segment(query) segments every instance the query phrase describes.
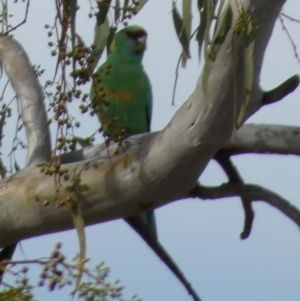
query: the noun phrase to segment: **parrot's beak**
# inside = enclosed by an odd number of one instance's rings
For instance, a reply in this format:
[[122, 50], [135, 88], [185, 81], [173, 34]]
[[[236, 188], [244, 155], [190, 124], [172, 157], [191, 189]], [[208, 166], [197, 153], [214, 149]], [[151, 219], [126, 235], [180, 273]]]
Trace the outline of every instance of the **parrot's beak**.
[[147, 37], [145, 36], [141, 36], [143, 37], [139, 37], [137, 40], [137, 45], [136, 50], [139, 52], [143, 52], [146, 48], [146, 43], [147, 45], [146, 41]]

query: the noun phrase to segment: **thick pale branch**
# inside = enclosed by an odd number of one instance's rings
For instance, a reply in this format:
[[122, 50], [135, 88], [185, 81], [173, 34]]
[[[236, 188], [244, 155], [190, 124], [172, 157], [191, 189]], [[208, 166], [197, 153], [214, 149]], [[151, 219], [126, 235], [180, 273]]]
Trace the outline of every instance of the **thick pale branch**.
[[267, 124], [244, 124], [238, 131], [222, 149], [222, 151], [228, 152], [232, 155], [236, 155], [249, 153], [266, 154], [300, 155], [300, 128], [298, 127], [281, 125]]
[[[237, 155], [250, 153], [255, 154], [268, 154], [291, 155], [300, 155], [300, 127], [282, 125], [268, 124], [244, 124], [229, 141], [220, 151], [222, 153], [226, 153], [230, 155]], [[102, 157], [103, 158], [111, 156], [112, 158], [114, 155], [114, 150], [118, 148], [118, 144], [111, 144], [108, 149], [104, 143], [99, 145], [92, 145], [80, 150], [69, 153], [63, 154], [60, 159], [63, 164]], [[130, 146], [136, 145], [140, 145], [149, 138], [158, 135], [158, 131], [153, 133], [133, 136], [124, 141], [119, 151], [121, 154], [126, 152]]]
[[[22, 120], [24, 125], [27, 138], [27, 152], [26, 165], [28, 166], [32, 164], [44, 162], [50, 160], [51, 156], [51, 141], [49, 129], [47, 123], [47, 118], [44, 103], [44, 94], [36, 76], [33, 71], [30, 61], [26, 53], [20, 44], [16, 41], [8, 36], [0, 36], [0, 58], [1, 62], [4, 66], [5, 71], [16, 93], [17, 98], [19, 102]], [[0, 251], [0, 260], [11, 259], [12, 256], [16, 247], [16, 243], [8, 246]]]
[[31, 163], [44, 162], [49, 160], [51, 156], [51, 143], [49, 130], [46, 122], [47, 118], [44, 105], [44, 94], [36, 76], [33, 71], [30, 61], [25, 51], [19, 43], [8, 36], [0, 36], [0, 59], [4, 66], [5, 71], [16, 93], [20, 105], [22, 118], [24, 125], [27, 138], [27, 144], [28, 148], [27, 153], [27, 165], [30, 165]]
[[253, 201], [263, 201], [274, 207], [280, 211], [295, 223], [300, 228], [300, 213], [299, 209], [277, 194], [269, 190], [259, 186], [254, 185], [234, 184], [224, 184], [218, 187], [214, 187], [198, 186], [194, 188], [191, 194], [195, 197], [198, 197], [204, 200], [208, 199], [211, 200], [218, 200], [222, 198], [235, 197], [244, 197]]
[[[141, 147], [143, 144], [157, 136], [159, 132], [153, 132], [137, 135], [131, 136], [122, 142], [121, 147], [119, 144], [112, 141], [108, 145], [105, 143], [94, 145], [90, 145], [78, 150], [67, 153], [62, 154], [58, 159], [62, 164], [71, 163], [87, 160], [96, 159], [109, 159], [124, 154], [132, 148], [135, 147]], [[115, 153], [117, 149], [117, 154]]]

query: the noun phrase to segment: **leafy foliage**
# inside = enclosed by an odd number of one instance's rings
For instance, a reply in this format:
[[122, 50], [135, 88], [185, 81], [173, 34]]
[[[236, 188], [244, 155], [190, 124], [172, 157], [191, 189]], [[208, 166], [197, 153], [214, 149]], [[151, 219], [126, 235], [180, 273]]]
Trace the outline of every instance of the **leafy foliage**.
[[[109, 273], [109, 269], [102, 263], [98, 264], [94, 269], [87, 269], [81, 270], [81, 267], [76, 264], [77, 260], [77, 255], [73, 260], [74, 263], [67, 263], [65, 257], [61, 251], [61, 244], [57, 243], [54, 249], [49, 257], [22, 261], [11, 261], [7, 263], [6, 272], [10, 278], [14, 279], [15, 284], [12, 285], [3, 281], [1, 284], [2, 290], [0, 293], [0, 299], [3, 301], [34, 301], [38, 300], [34, 296], [34, 289], [38, 287], [43, 287], [50, 292], [57, 291], [66, 287], [72, 287], [78, 280], [78, 275], [83, 274], [83, 279], [79, 285], [72, 292], [73, 300], [98, 301], [107, 301], [111, 300], [128, 301], [139, 301], [140, 299], [135, 295], [128, 299], [123, 297], [123, 289], [118, 280], [112, 282], [108, 281]], [[35, 282], [28, 276], [30, 269], [27, 265], [34, 265], [39, 267], [41, 271], [39, 277]]]
[[185, 58], [186, 61], [186, 57], [190, 58], [191, 57], [189, 48], [190, 28], [191, 17], [190, 10], [190, 5], [184, 5], [185, 10], [184, 19], [181, 17], [176, 6], [176, 4], [174, 0], [173, 2], [173, 6], [172, 13], [175, 30], [178, 38], [183, 48], [183, 54]]

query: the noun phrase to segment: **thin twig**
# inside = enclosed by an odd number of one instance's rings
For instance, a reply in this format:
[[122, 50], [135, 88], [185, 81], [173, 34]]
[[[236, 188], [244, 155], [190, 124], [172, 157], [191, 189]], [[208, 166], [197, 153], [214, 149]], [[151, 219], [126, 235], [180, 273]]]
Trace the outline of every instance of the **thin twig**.
[[178, 73], [180, 63], [182, 58], [182, 53], [181, 53], [178, 60], [175, 72], [175, 77], [173, 90], [172, 101], [172, 106], [175, 105], [175, 96], [177, 84], [178, 79], [179, 75], [179, 71]]
[[204, 200], [218, 200], [222, 198], [235, 197], [245, 197], [250, 199], [253, 201], [263, 201], [274, 207], [280, 211], [296, 224], [300, 228], [300, 213], [299, 209], [282, 197], [274, 192], [262, 187], [257, 185], [243, 184], [225, 184], [215, 187], [199, 186], [201, 185], [196, 186], [191, 193], [192, 196], [200, 198]]
[[293, 40], [293, 39], [290, 34], [285, 25], [282, 17], [280, 16], [282, 15], [279, 15], [279, 19], [282, 25], [283, 30], [285, 31], [291, 44], [292, 44], [295, 56], [298, 62], [300, 63], [300, 60], [299, 55], [297, 51], [297, 47]]
[[27, 0], [25, 15], [23, 21], [21, 22], [17, 25], [8, 30], [5, 34], [9, 34], [11, 31], [15, 30], [19, 27], [27, 22], [27, 18], [29, 10], [30, 0]]
[[297, 22], [300, 23], [300, 20], [292, 17], [284, 13], [280, 13], [280, 15], [290, 20], [291, 21]]
[[[175, 78], [174, 82], [172, 98], [172, 102], [171, 104], [172, 106], [175, 105], [175, 96], [177, 84], [178, 79], [179, 75], [179, 72], [178, 72], [181, 60], [182, 60], [182, 53], [181, 53], [178, 60], [176, 67], [175, 74]], [[191, 35], [189, 40], [191, 40], [197, 32], [198, 28], [199, 29], [199, 25]]]

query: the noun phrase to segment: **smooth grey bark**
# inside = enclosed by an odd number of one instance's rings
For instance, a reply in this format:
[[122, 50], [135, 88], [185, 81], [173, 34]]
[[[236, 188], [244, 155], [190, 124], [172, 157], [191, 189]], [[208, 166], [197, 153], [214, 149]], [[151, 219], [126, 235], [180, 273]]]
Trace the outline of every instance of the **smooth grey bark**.
[[217, 187], [212, 187], [200, 186], [196, 187], [193, 191], [193, 196], [201, 198], [203, 200], [220, 200], [221, 198], [236, 197], [236, 196], [241, 197], [249, 198], [253, 201], [263, 201], [279, 210], [291, 220], [299, 227], [300, 225], [300, 212], [297, 207], [290, 203], [285, 199], [274, 192], [262, 187], [256, 185], [236, 184], [224, 184]]
[[[59, 184], [55, 176], [45, 176], [37, 165], [38, 159], [18, 173], [0, 182], [0, 246], [5, 246], [22, 239], [68, 229], [73, 227], [70, 209], [66, 206], [58, 207], [58, 202], [67, 198], [71, 198], [79, 203], [83, 212], [86, 225], [97, 223], [116, 218], [131, 216], [151, 208], [155, 208], [186, 197], [195, 186], [200, 175], [212, 157], [234, 135], [237, 116], [244, 99], [245, 91], [244, 76], [245, 72], [244, 53], [241, 49], [244, 37], [235, 33], [234, 28], [240, 13], [241, 5], [245, 11], [252, 11], [252, 18], [257, 19], [259, 28], [256, 35], [253, 58], [254, 68], [254, 82], [245, 119], [250, 116], [262, 106], [263, 92], [259, 86], [259, 80], [263, 57], [277, 17], [285, 0], [264, 1], [258, 0], [231, 0], [233, 15], [232, 25], [212, 65], [205, 90], [203, 86], [203, 73], [200, 77], [193, 93], [177, 112], [169, 123], [161, 132], [143, 135], [128, 140], [126, 152], [113, 156], [95, 154], [93, 159], [63, 165], [69, 172], [69, 179], [61, 178]], [[79, 186], [74, 190], [67, 189], [73, 184], [72, 178], [79, 178], [88, 190], [82, 191]], [[46, 201], [51, 201], [48, 206], [42, 205]], [[18, 87], [16, 83], [15, 88], [18, 95]], [[18, 98], [22, 102], [22, 93]]]
[[27, 155], [26, 164], [27, 166], [34, 162], [36, 163], [48, 161], [51, 157], [51, 142], [49, 130], [47, 123], [46, 124], [47, 118], [44, 102], [44, 94], [36, 76], [33, 71], [30, 61], [25, 51], [21, 45], [9, 37], [7, 36], [0, 36], [0, 58], [10, 82], [16, 93], [20, 108], [22, 119], [24, 125], [27, 138]]
[[232, 155], [235, 155], [248, 153], [271, 154], [294, 155], [300, 156], [300, 128], [295, 126], [290, 126], [270, 124], [244, 124], [239, 130], [225, 146], [223, 149], [227, 151]]
[[[274, 124], [252, 124], [244, 124], [222, 148], [222, 150], [228, 152], [229, 155], [236, 155], [253, 153], [256, 154], [268, 154], [291, 155], [300, 155], [300, 127]], [[97, 157], [109, 157], [118, 146], [115, 144], [111, 144], [108, 149], [105, 144], [102, 144], [88, 146], [82, 149], [61, 155], [60, 160], [62, 164], [76, 162], [84, 160], [93, 159]], [[123, 147], [119, 149], [119, 153], [125, 153], [131, 145], [141, 144], [150, 134], [143, 134], [130, 137], [123, 143]], [[159, 133], [153, 132], [151, 135], [155, 136]]]

